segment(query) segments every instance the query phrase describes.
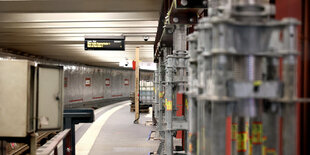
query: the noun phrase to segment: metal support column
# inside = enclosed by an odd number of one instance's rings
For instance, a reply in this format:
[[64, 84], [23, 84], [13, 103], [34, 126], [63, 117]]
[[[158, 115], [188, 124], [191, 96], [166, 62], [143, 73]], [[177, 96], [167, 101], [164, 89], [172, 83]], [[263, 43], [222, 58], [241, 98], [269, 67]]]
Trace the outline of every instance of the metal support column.
[[160, 58], [159, 61], [159, 122], [158, 127], [160, 132], [163, 132], [164, 115], [165, 110], [164, 107], [164, 101], [165, 103], [164, 96], [164, 89], [165, 73], [165, 66], [163, 60], [163, 58]]
[[[161, 64], [157, 63], [157, 70], [155, 72], [155, 82], [154, 80], [155, 88], [155, 103], [153, 103], [153, 107], [154, 109], [152, 110], [156, 113], [154, 114], [155, 118], [156, 124], [153, 125], [157, 125], [158, 118], [160, 110], [159, 112], [159, 71], [160, 65]], [[153, 123], [155, 123], [154, 121]]]
[[263, 147], [262, 151], [266, 154], [269, 152], [269, 153], [273, 152], [276, 154], [280, 154], [279, 146], [280, 144], [280, 137], [279, 139], [280, 134], [281, 128], [280, 128], [282, 120], [280, 117], [281, 109], [281, 104], [279, 103], [275, 103], [265, 102], [264, 105], [264, 111], [262, 119], [262, 130], [263, 136], [261, 140]]
[[189, 127], [188, 134], [188, 154], [191, 155], [196, 155], [197, 153], [197, 114], [198, 110], [197, 107], [198, 83], [198, 79], [197, 72], [198, 74], [197, 65], [198, 67], [197, 60], [197, 42], [198, 32], [192, 34], [188, 37], [189, 45], [189, 55], [190, 57], [188, 71], [188, 82], [189, 86], [188, 95], [188, 105], [189, 103], [188, 116]]
[[288, 24], [284, 30], [283, 35], [284, 44], [284, 48], [287, 52], [283, 59], [283, 81], [285, 86], [284, 89], [284, 99], [289, 101], [283, 103], [283, 110], [282, 114], [283, 120], [283, 155], [297, 154], [297, 127], [296, 123], [297, 119], [297, 109], [296, 102], [289, 102], [297, 98], [297, 83], [296, 79], [297, 71], [297, 55], [296, 57], [297, 49], [297, 30], [296, 28], [299, 23], [296, 19], [285, 19], [285, 21]]
[[165, 79], [165, 109], [166, 107], [165, 116], [166, 127], [165, 132], [165, 154], [168, 155], [173, 155], [173, 141], [172, 130], [173, 112], [173, 103], [172, 104], [173, 98], [172, 96], [173, 92], [173, 59], [171, 56], [167, 56], [166, 70]]
[[30, 135], [30, 139], [29, 143], [30, 149], [30, 155], [36, 155], [37, 145], [37, 133], [33, 133], [31, 134]]
[[[165, 147], [164, 149], [165, 139], [165, 134], [163, 126], [165, 121], [164, 118], [165, 114], [164, 116], [165, 111], [164, 104], [164, 90], [165, 72], [165, 67], [163, 59], [163, 57], [160, 57], [159, 60], [158, 67], [159, 65], [158, 71], [158, 75], [159, 91], [159, 95], [158, 93], [159, 98], [158, 115], [158, 121], [157, 130], [159, 131], [160, 141], [160, 145], [158, 149], [158, 154], [163, 155], [164, 153]], [[166, 47], [165, 49], [161, 52], [163, 52], [163, 56], [167, 51]]]

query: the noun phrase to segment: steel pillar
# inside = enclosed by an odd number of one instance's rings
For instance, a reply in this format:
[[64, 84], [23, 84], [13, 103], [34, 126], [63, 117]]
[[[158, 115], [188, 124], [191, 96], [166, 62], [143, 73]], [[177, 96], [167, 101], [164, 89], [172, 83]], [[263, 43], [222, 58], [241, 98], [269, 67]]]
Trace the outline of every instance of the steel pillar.
[[159, 70], [160, 66], [157, 62], [157, 70], [154, 72], [155, 76], [154, 82], [155, 86], [155, 90], [154, 94], [155, 98], [155, 103], [153, 103], [153, 107], [154, 109], [153, 108], [156, 124], [155, 124], [156, 126], [158, 119], [160, 110], [159, 112], [159, 92], [160, 94], [159, 89]]
[[[165, 113], [164, 104], [165, 103], [164, 96], [164, 89], [165, 73], [165, 67], [163, 58], [160, 58], [159, 61], [159, 110], [158, 108], [159, 112], [159, 119], [158, 123], [159, 121], [158, 128], [160, 133], [162, 133], [164, 129], [163, 130], [164, 118], [164, 111]], [[165, 136], [163, 135], [162, 135], [163, 137]]]
[[[288, 100], [292, 100], [297, 98], [297, 83], [296, 79], [297, 71], [297, 58], [296, 54], [297, 50], [297, 31], [296, 26], [298, 25], [298, 21], [294, 19], [285, 19], [288, 25], [286, 27], [283, 32], [284, 48], [287, 51], [287, 55], [283, 59], [283, 82], [285, 86], [284, 89], [284, 99]], [[297, 128], [296, 124], [297, 116], [297, 111], [296, 102], [284, 102], [283, 107], [283, 111], [282, 115], [283, 119], [283, 155], [297, 154]]]
[[189, 58], [188, 73], [188, 119], [187, 119], [189, 124], [188, 135], [187, 147], [188, 149], [187, 153], [190, 155], [196, 155], [197, 153], [197, 115], [198, 111], [197, 106], [198, 101], [197, 100], [198, 90], [197, 85], [198, 87], [198, 79], [197, 72], [198, 74], [197, 65], [198, 67], [197, 60], [197, 39], [198, 35], [197, 32], [192, 34], [188, 37], [189, 43], [188, 48], [190, 59]]
[[197, 153], [197, 123], [198, 123], [197, 119], [197, 115], [198, 111], [197, 106], [198, 100], [197, 102], [198, 88], [198, 79], [197, 72], [198, 74], [197, 66], [198, 68], [197, 57], [197, 39], [198, 35], [197, 32], [189, 36], [188, 41], [189, 39], [189, 55], [190, 57], [188, 71], [188, 81], [189, 85], [188, 98], [189, 109], [188, 110], [188, 120], [189, 124], [188, 137], [188, 154], [191, 155], [196, 155]]
[[173, 103], [173, 95], [172, 97], [173, 91], [173, 58], [169, 56], [167, 56], [167, 64], [165, 70], [166, 70], [165, 77], [165, 110], [166, 108], [165, 115], [166, 128], [165, 131], [165, 154], [169, 155], [173, 155], [173, 142], [172, 129], [173, 113], [174, 109], [175, 111], [172, 101]]

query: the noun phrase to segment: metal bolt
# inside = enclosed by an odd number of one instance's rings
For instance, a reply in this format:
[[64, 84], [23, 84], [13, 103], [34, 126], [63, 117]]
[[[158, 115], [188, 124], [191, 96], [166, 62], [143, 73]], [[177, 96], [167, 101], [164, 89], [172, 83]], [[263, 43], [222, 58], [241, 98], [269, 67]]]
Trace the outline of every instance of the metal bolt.
[[189, 22], [190, 20], [190, 22], [194, 22], [194, 18], [190, 18]]
[[181, 0], [181, 5], [186, 6], [188, 5], [188, 1], [186, 0]]
[[179, 21], [179, 19], [175, 17], [173, 18], [173, 22], [178, 23]]

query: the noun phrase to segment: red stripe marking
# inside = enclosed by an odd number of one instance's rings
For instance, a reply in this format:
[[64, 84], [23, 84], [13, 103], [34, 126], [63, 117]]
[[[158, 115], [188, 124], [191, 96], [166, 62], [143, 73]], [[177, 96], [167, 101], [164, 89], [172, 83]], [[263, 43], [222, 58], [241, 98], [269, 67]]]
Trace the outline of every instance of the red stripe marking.
[[70, 100], [69, 102], [74, 102], [83, 101], [83, 99], [78, 99], [74, 100]]
[[103, 96], [99, 96], [101, 97], [93, 97], [93, 99], [101, 99], [105, 97]]
[[112, 97], [119, 97], [124, 95], [120, 94], [118, 95], [112, 95]]

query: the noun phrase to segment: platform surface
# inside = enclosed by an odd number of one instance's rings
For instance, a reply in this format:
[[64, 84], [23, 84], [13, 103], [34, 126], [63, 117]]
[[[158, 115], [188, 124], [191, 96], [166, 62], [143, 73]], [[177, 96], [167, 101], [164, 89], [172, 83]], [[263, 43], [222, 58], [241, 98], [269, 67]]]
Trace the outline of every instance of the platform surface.
[[89, 154], [94, 155], [137, 155], [145, 155], [156, 150], [159, 144], [159, 141], [148, 140], [148, 136], [152, 130], [155, 130], [153, 126], [147, 125], [152, 119], [150, 114], [141, 114], [139, 124], [133, 124], [134, 117], [134, 113], [130, 111], [129, 101], [127, 101], [104, 107], [101, 109], [96, 110], [95, 114], [96, 116], [96, 121], [91, 124], [83, 124], [78, 126], [76, 132], [76, 154], [79, 155]]

